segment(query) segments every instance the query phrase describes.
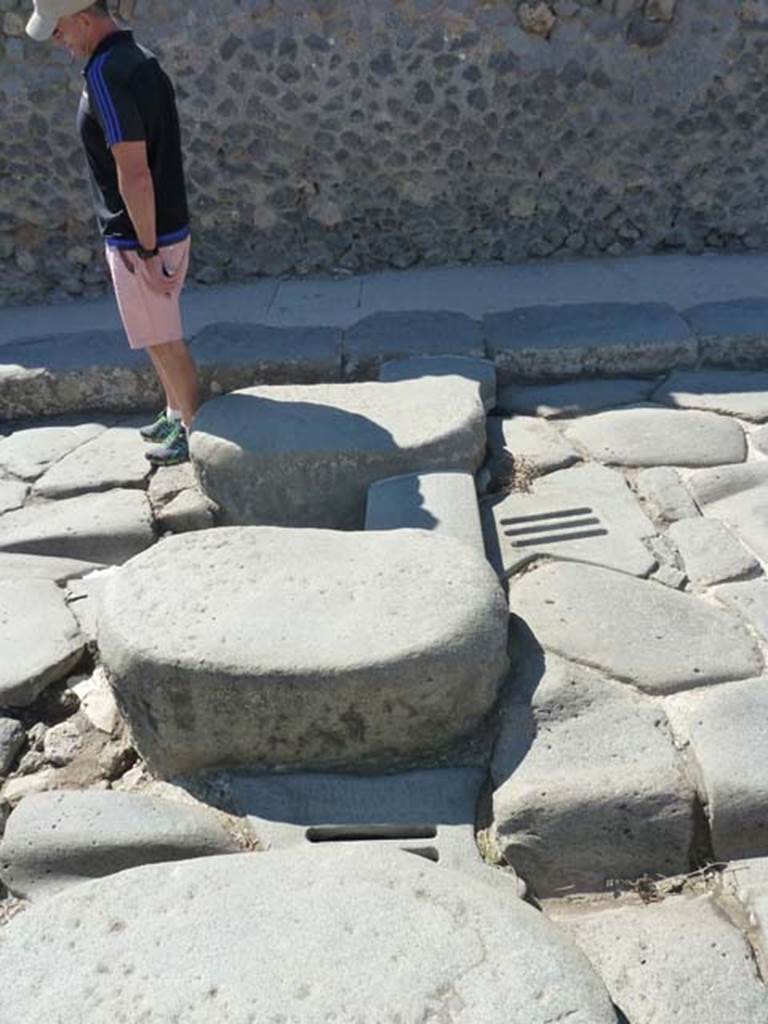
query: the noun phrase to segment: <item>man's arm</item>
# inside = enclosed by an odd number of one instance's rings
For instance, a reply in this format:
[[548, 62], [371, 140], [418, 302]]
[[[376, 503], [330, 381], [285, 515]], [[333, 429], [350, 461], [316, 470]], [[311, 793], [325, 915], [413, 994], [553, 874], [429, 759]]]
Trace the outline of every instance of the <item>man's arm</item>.
[[155, 192], [147, 157], [146, 141], [130, 141], [114, 143], [111, 150], [116, 163], [119, 189], [140, 244], [144, 249], [153, 250], [157, 247], [155, 200]]

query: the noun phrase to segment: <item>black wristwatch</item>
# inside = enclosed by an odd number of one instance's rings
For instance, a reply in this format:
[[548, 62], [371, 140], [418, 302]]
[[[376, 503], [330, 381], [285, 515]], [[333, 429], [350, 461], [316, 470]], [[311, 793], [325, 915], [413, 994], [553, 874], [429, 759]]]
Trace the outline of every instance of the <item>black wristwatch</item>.
[[159, 255], [159, 248], [157, 245], [153, 250], [146, 249], [139, 244], [137, 246], [136, 253], [139, 259], [146, 261]]

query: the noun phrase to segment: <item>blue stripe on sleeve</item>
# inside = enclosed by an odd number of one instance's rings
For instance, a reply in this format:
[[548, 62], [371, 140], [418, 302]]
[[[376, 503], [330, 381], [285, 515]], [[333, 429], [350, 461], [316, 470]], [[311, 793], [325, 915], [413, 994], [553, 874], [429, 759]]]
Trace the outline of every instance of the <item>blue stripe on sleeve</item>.
[[116, 110], [103, 75], [103, 66], [109, 54], [105, 54], [93, 64], [90, 73], [90, 80], [99, 102], [104, 117], [107, 141], [110, 146], [122, 140], [122, 133]]

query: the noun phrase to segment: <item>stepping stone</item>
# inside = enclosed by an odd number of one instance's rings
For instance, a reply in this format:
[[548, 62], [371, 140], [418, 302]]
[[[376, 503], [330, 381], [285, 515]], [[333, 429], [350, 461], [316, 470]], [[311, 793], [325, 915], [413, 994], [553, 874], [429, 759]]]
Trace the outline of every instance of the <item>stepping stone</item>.
[[550, 916], [570, 933], [605, 981], [614, 1000], [633, 1024], [719, 1024], [731, 1021], [754, 1022], [768, 1020], [768, 993], [756, 970], [750, 945], [712, 895], [690, 896], [669, 897], [659, 904], [618, 907], [585, 914], [558, 913], [555, 908]]
[[746, 439], [739, 422], [707, 412], [678, 411], [650, 407], [605, 412], [573, 422], [566, 429], [565, 436], [595, 459], [607, 464], [630, 466], [714, 466], [745, 461], [747, 452]]
[[143, 352], [130, 350], [123, 331], [92, 331], [27, 341], [3, 346], [3, 364], [0, 368], [0, 417], [10, 420], [94, 410], [133, 412], [142, 408], [160, 408], [161, 389], [151, 364]]
[[0, 515], [8, 511], [20, 508], [23, 504], [26, 498], [29, 489], [27, 485], [22, 483], [4, 480], [0, 480]]
[[[0, 717], [0, 778], [4, 777], [12, 767], [17, 755], [24, 745], [26, 738], [26, 732], [20, 722], [15, 719], [6, 717]], [[2, 835], [2, 829], [0, 825], [0, 835]]]
[[450, 537], [470, 546], [483, 556], [484, 545], [474, 479], [467, 473], [440, 473], [412, 474], [379, 481], [369, 488], [366, 511], [365, 530], [423, 529]]
[[697, 342], [684, 320], [670, 307], [662, 304], [587, 303], [555, 306], [534, 306], [488, 315], [484, 319], [487, 335], [488, 353], [502, 374], [531, 379], [562, 378], [583, 375], [650, 374], [663, 372], [677, 366], [694, 366], [698, 353]]
[[680, 408], [703, 409], [761, 423], [768, 420], [768, 373], [754, 373], [721, 371], [676, 372], [654, 393], [653, 400]]
[[740, 466], [722, 467], [711, 470], [703, 470], [690, 476], [688, 484], [703, 514], [725, 521], [762, 562], [768, 561], [768, 462], [759, 461]]
[[648, 693], [665, 694], [710, 684], [757, 676], [763, 670], [763, 660], [752, 638], [736, 616], [714, 607], [700, 599], [645, 580], [588, 565], [559, 563], [545, 565], [513, 582], [509, 592], [510, 609], [523, 620], [543, 649], [598, 669], [619, 680], [627, 682]]
[[225, 824], [225, 816], [204, 808], [141, 795], [104, 791], [73, 792], [34, 794], [24, 800], [10, 817], [0, 851], [0, 878], [14, 895], [32, 901], [46, 899], [77, 884], [141, 865], [242, 852], [242, 846]]
[[207, 326], [193, 338], [190, 348], [198, 370], [202, 391], [215, 395], [258, 384], [304, 384], [339, 381], [341, 377], [341, 331], [328, 327], [297, 327], [283, 328], [245, 323], [218, 323]]
[[763, 578], [750, 581], [726, 584], [717, 588], [714, 592], [717, 598], [742, 616], [763, 639], [768, 643], [768, 580]]
[[439, 356], [460, 356], [482, 359], [486, 356], [482, 325], [463, 314], [444, 311], [406, 311], [402, 312], [380, 312], [364, 318], [346, 332], [344, 339], [344, 376], [357, 380], [377, 377], [379, 367], [386, 361], [408, 357]]
[[150, 509], [146, 494], [137, 490], [117, 489], [102, 493], [84, 495], [9, 512], [0, 519], [0, 551], [104, 563], [123, 563], [154, 542]]
[[[99, 642], [102, 659], [140, 751], [156, 773], [165, 776], [230, 766], [352, 769], [430, 753], [470, 732], [492, 707], [507, 669], [507, 609], [496, 576], [481, 554], [455, 540], [418, 530], [361, 533], [267, 528], [222, 528], [170, 538], [132, 561], [109, 580], [101, 613]], [[168, 593], [184, 594], [184, 616], [167, 597]]]
[[506, 452], [519, 464], [523, 464], [537, 475], [568, 467], [579, 460], [579, 455], [563, 437], [557, 429], [546, 422], [532, 417], [517, 416], [512, 419], [504, 419], [489, 416], [487, 425], [489, 446], [492, 452], [497, 455]]
[[38, 579], [51, 580], [56, 583], [62, 583], [74, 578], [86, 575], [103, 567], [100, 563], [85, 562], [74, 559], [58, 558], [51, 558], [43, 556], [20, 554], [11, 554], [0, 552], [0, 582], [21, 579]]
[[485, 359], [476, 359], [460, 356], [424, 356], [386, 362], [381, 367], [378, 379], [382, 382], [389, 383], [421, 378], [427, 376], [462, 376], [474, 381], [480, 386], [480, 396], [487, 413], [496, 406], [496, 370], [493, 362]]
[[765, 368], [768, 351], [768, 300], [760, 298], [701, 304], [688, 309], [682, 313], [699, 340], [702, 360], [705, 365], [761, 370]]
[[688, 576], [694, 584], [705, 586], [745, 577], [760, 571], [760, 565], [753, 555], [744, 548], [729, 527], [718, 520], [699, 517], [695, 519], [686, 519], [673, 524], [669, 530], [669, 536], [678, 547]]
[[536, 480], [529, 492], [514, 492], [484, 511], [485, 534], [491, 560], [508, 577], [532, 559], [546, 557], [591, 563], [646, 577], [657, 564], [642, 540], [654, 536], [655, 527], [646, 516], [620, 473], [602, 466], [585, 465], [552, 474]]
[[694, 767], [694, 777], [700, 780], [700, 796], [708, 817], [715, 857], [720, 861], [768, 855], [768, 762], [759, 752], [764, 751], [768, 742], [768, 676], [758, 679], [736, 682], [694, 693], [679, 694], [666, 702], [669, 717], [681, 743], [688, 745], [688, 753]]
[[78, 1020], [85, 1005], [97, 1007], [100, 1020], [118, 1020], [128, 1006], [133, 1019], [203, 1021], [203, 1015], [229, 1021], [289, 1021], [294, 1024], [352, 1020], [365, 1024], [383, 1021], [473, 1020], [491, 1024], [554, 1024], [616, 1024], [616, 1014], [602, 982], [583, 955], [542, 915], [519, 899], [502, 902], [494, 888], [400, 851], [338, 850], [226, 856], [138, 868], [71, 889], [57, 898], [54, 914], [44, 903], [15, 917], [6, 927], [0, 951], [0, 987], [14, 994], [14, 1018], [20, 1024], [53, 1019]]
[[611, 879], [635, 879], [647, 873], [668, 875], [687, 871], [694, 830], [693, 791], [686, 779], [665, 720], [655, 702], [612, 680], [526, 646], [526, 655], [503, 713], [491, 767], [494, 790], [492, 832], [496, 847], [541, 898], [571, 891], [604, 892]]
[[145, 457], [146, 446], [142, 441], [135, 426], [120, 426], [106, 430], [94, 439], [82, 445], [51, 467], [34, 485], [34, 494], [47, 498], [62, 498], [89, 492], [103, 491], [115, 488], [139, 488], [145, 485], [151, 468]]
[[4, 652], [0, 664], [0, 707], [27, 707], [50, 684], [65, 677], [74, 668], [81, 656], [85, 642], [72, 615], [67, 609], [62, 591], [50, 580], [18, 580], [0, 583], [0, 648]]
[[475, 812], [487, 774], [483, 769], [461, 768], [414, 771], [383, 775], [357, 775], [317, 773], [227, 777], [227, 787], [240, 814], [247, 815], [249, 826], [265, 850], [281, 850], [301, 847], [319, 850], [354, 844], [359, 848], [388, 846], [414, 853], [443, 866], [468, 873], [486, 882], [505, 888], [508, 895], [518, 894], [518, 880], [514, 871], [493, 870], [481, 859], [475, 837]]
[[700, 516], [699, 509], [682, 481], [679, 473], [671, 467], [651, 467], [640, 472], [636, 479], [636, 491], [650, 507], [651, 511], [663, 522], [672, 523]]
[[499, 395], [498, 406], [504, 413], [528, 415], [549, 418], [580, 416], [612, 408], [646, 401], [652, 392], [654, 385], [651, 381], [635, 379], [623, 379], [601, 380], [573, 381], [559, 384], [522, 387], [516, 384], [508, 385]]
[[475, 383], [455, 376], [387, 384], [376, 383], [257, 388], [240, 391], [205, 404], [199, 412], [191, 438], [191, 453], [202, 488], [220, 508], [220, 522], [227, 525], [272, 525], [362, 530], [368, 487], [377, 480], [413, 472], [457, 470], [474, 474], [485, 455], [485, 416]]
[[25, 481], [33, 481], [43, 474], [47, 469], [67, 455], [105, 431], [106, 425], [95, 423], [86, 423], [78, 425], [36, 427], [17, 431], [7, 438], [0, 440], [0, 469], [13, 476]]

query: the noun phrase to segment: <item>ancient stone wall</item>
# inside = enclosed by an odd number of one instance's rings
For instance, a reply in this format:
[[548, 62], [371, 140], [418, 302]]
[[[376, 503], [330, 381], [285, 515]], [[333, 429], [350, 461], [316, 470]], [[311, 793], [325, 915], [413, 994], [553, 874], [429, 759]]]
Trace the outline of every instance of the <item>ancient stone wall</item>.
[[[143, 42], [155, 49], [176, 82], [182, 117], [195, 232], [193, 276], [203, 282], [271, 275], [437, 263], [647, 251], [758, 248], [768, 244], [768, 208], [765, 203], [768, 120], [768, 0], [316, 0], [311, 4], [290, 0], [141, 0], [120, 4]], [[0, 123], [0, 304], [57, 295], [95, 294], [105, 284], [74, 123], [81, 74], [69, 57], [23, 38], [29, 0], [0, 0], [2, 119]]]

